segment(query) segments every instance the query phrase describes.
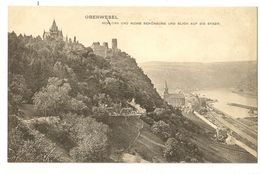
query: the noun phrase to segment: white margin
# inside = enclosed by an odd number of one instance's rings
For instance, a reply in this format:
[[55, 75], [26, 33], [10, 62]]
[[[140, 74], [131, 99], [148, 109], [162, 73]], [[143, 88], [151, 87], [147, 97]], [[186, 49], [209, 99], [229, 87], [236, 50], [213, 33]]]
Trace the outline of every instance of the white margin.
[[[115, 174], [119, 173], [130, 174], [146, 173], [153, 174], [162, 174], [166, 173], [183, 174], [256, 174], [260, 173], [260, 167], [259, 162], [256, 164], [90, 164], [86, 163], [68, 164], [51, 164], [29, 163], [25, 164], [21, 163], [7, 163], [7, 73], [7, 37], [8, 15], [8, 6], [12, 5], [35, 6], [37, 5], [37, 0], [12, 0], [6, 1], [2, 0], [0, 3], [0, 55], [0, 76], [1, 86], [0, 95], [1, 99], [0, 112], [0, 172], [3, 174], [45, 174], [50, 173], [61, 174], [79, 174], [83, 173], [92, 174], [96, 173]], [[217, 0], [213, 1], [205, 0], [158, 0], [129, 0], [125, 1], [119, 0], [112, 0], [108, 1], [104, 0], [92, 0], [88, 1], [80, 0], [39, 0], [40, 6], [87, 6], [158, 6], [189, 7], [204, 6], [208, 7], [221, 6], [231, 6], [235, 7], [242, 6], [259, 6], [259, 1], [255, 0]], [[258, 133], [259, 131], [259, 125], [258, 127]]]

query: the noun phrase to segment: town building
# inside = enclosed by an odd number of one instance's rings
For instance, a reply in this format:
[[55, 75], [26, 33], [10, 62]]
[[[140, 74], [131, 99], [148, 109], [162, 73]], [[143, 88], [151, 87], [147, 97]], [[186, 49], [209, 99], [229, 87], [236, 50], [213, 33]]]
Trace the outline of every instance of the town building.
[[167, 87], [167, 82], [165, 82], [165, 87], [163, 97], [166, 102], [174, 107], [180, 107], [185, 105], [185, 96], [181, 93], [169, 93], [168, 86]]

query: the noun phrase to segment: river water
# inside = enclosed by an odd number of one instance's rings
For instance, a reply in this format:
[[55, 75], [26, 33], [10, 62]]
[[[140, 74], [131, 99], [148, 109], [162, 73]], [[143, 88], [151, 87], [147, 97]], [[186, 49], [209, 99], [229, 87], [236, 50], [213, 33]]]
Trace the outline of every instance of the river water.
[[250, 110], [233, 106], [227, 105], [227, 103], [236, 103], [250, 106], [254, 106], [257, 107], [257, 98], [242, 95], [235, 93], [228, 89], [215, 89], [213, 90], [202, 90], [198, 92], [202, 97], [204, 96], [211, 99], [217, 99], [217, 102], [213, 103], [214, 107], [230, 115], [235, 118], [241, 118], [253, 116], [248, 113], [248, 111]]

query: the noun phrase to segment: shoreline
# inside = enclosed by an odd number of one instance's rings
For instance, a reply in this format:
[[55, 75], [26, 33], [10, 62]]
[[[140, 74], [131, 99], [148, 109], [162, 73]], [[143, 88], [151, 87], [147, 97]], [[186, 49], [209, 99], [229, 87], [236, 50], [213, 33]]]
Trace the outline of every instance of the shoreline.
[[258, 96], [258, 93], [256, 92], [243, 92], [231, 90], [232, 93], [235, 93], [245, 97], [256, 98], [257, 100]]
[[[257, 158], [253, 155], [243, 148], [233, 143], [224, 143], [216, 141], [216, 138], [214, 138], [216, 133], [216, 129], [211, 126], [195, 115], [194, 112], [184, 112], [183, 115], [190, 120], [205, 130], [205, 134], [201, 135], [198, 135], [194, 137], [193, 142], [197, 144], [199, 148], [203, 151], [206, 156], [205, 160], [209, 162], [209, 161], [215, 163], [219, 163], [224, 161], [228, 163], [244, 163], [250, 159], [250, 163], [255, 163], [257, 162]], [[235, 142], [234, 138], [230, 141]]]
[[[214, 109], [221, 111], [219, 112], [224, 112], [224, 114], [229, 115], [235, 119], [240, 118], [253, 117], [257, 117], [257, 110], [258, 105], [257, 96], [244, 94], [235, 92], [230, 88], [217, 88], [219, 89], [205, 90], [201, 90], [196, 93], [201, 97], [199, 98], [206, 98], [206, 102], [208, 107], [214, 107]], [[249, 113], [250, 109], [252, 109], [256, 112]], [[211, 99], [211, 102], [207, 101]], [[235, 104], [233, 105], [230, 104]], [[241, 105], [242, 107], [239, 106]]]
[[[233, 140], [232, 141], [232, 142], [245, 150], [252, 155], [257, 158], [257, 141], [256, 143], [256, 147], [252, 147], [251, 148], [253, 142], [253, 146], [255, 146], [254, 143], [255, 139], [247, 135], [243, 132], [237, 128], [226, 121], [225, 122], [224, 119], [225, 118], [221, 118], [222, 121], [221, 121], [217, 119], [220, 124], [221, 122], [221, 126], [217, 125], [216, 125], [202, 115], [195, 111], [194, 114], [196, 116], [207, 124], [213, 128], [217, 131], [220, 129], [221, 129], [222, 126], [228, 129], [231, 133], [228, 133], [228, 137]], [[247, 142], [249, 137], [250, 142], [249, 142], [251, 145], [249, 147], [248, 143], [241, 141], [242, 140], [246, 140]], [[232, 132], [233, 130], [237, 136], [232, 135]], [[209, 112], [215, 112], [213, 111], [215, 110], [211, 111]], [[232, 117], [231, 119], [235, 121]], [[223, 121], [226, 123], [224, 125]], [[220, 111], [219, 109], [218, 112]], [[239, 140], [240, 138], [241, 140]], [[237, 133], [238, 132], [240, 133]]]

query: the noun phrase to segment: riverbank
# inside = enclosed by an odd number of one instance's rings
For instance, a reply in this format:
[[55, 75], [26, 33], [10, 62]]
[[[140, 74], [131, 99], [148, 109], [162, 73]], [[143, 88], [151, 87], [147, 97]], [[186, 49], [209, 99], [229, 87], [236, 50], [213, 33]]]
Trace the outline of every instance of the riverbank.
[[257, 98], [257, 91], [252, 92], [254, 91], [242, 91], [231, 89], [230, 88], [231, 92], [238, 94], [242, 96], [248, 97]]
[[203, 153], [205, 157], [205, 161], [207, 162], [220, 163], [255, 163], [257, 162], [257, 158], [252, 155], [244, 149], [238, 146], [238, 145], [222, 143], [218, 142], [215, 138], [216, 132], [215, 128], [211, 126], [191, 112], [189, 113], [185, 113], [184, 111], [183, 116], [184, 116], [193, 122], [198, 126], [205, 130], [205, 133], [200, 135], [194, 135], [193, 139], [192, 140], [199, 148]]
[[[220, 124], [228, 129], [234, 134], [233, 136], [237, 138], [240, 141], [245, 144], [250, 148], [252, 148], [255, 152], [256, 154], [257, 148], [257, 131], [253, 129], [249, 126], [241, 122], [237, 119], [235, 119], [231, 116], [224, 112], [212, 107], [212, 111], [211, 111], [206, 115], [211, 115], [217, 120], [221, 123]], [[251, 149], [250, 151], [252, 151]]]
[[258, 130], [258, 117], [246, 117], [244, 118], [237, 118], [237, 120], [243, 123], [249, 127], [254, 131], [257, 132]]
[[[249, 109], [239, 107], [228, 105], [228, 103], [236, 103], [242, 105], [254, 107], [257, 107], [257, 98], [246, 96], [240, 95], [231, 91], [230, 89], [226, 89], [220, 88], [222, 89], [204, 90], [203, 90], [196, 92], [200, 97], [208, 98], [214, 100], [216, 100], [217, 101], [211, 104], [212, 105], [213, 105], [215, 109], [217, 109], [233, 117], [234, 118], [240, 118], [251, 117], [252, 115], [253, 114], [249, 112]], [[256, 116], [257, 115], [256, 113], [252, 116]]]

